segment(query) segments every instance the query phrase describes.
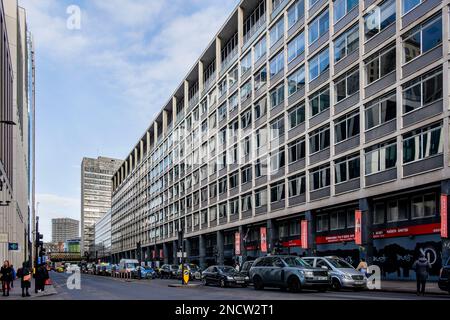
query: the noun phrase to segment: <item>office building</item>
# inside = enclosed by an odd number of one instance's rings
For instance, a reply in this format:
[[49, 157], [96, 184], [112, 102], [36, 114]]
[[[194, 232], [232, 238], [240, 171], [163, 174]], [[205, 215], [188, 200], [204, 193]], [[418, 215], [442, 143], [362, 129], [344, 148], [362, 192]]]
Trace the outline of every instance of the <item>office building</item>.
[[110, 261], [111, 253], [111, 210], [107, 210], [109, 211], [95, 224], [95, 254], [97, 259], [101, 259], [105, 261]]
[[177, 251], [183, 248], [189, 260], [204, 267], [211, 264], [230, 264], [235, 260], [246, 260], [270, 253], [305, 255], [338, 255], [355, 265], [363, 258], [381, 267], [383, 277], [407, 279], [413, 276], [412, 263], [423, 252], [432, 264], [431, 276], [437, 278], [442, 263], [449, 255], [448, 229], [449, 159], [449, 76], [448, 63], [449, 41], [449, 2], [433, 0], [336, 1], [320, 0], [242, 0], [173, 94], [113, 177], [112, 224], [112, 248], [114, 260], [126, 257], [147, 257], [151, 260], [169, 263], [177, 261]]
[[64, 243], [70, 239], [74, 239], [79, 237], [79, 232], [80, 224], [78, 220], [67, 218], [60, 218], [56, 219], [52, 219], [52, 243]]
[[81, 241], [82, 255], [85, 255], [86, 252], [92, 254], [94, 249], [95, 234], [94, 233], [95, 229], [94, 225], [111, 207], [111, 194], [112, 190], [111, 185], [112, 184], [111, 177], [122, 164], [122, 160], [113, 159], [104, 157], [100, 157], [96, 159], [84, 158], [82, 162], [81, 177]]
[[30, 57], [31, 39], [27, 26], [25, 9], [19, 7], [17, 0], [0, 0], [0, 7], [0, 261], [8, 260], [16, 266], [29, 259], [31, 250], [30, 223], [30, 213], [33, 209], [31, 202], [30, 173], [33, 160], [30, 154], [30, 142], [34, 133], [30, 130], [33, 126], [29, 98], [32, 94], [29, 82], [31, 78]]

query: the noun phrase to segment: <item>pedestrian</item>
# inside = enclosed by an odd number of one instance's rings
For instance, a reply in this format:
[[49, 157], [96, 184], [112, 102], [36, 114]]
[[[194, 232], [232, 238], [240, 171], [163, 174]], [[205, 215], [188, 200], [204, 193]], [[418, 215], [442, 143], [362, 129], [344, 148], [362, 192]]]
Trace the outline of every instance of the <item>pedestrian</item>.
[[240, 265], [238, 261], [237, 260], [235, 264], [235, 268], [239, 273], [240, 269]]
[[31, 280], [32, 276], [30, 267], [28, 262], [24, 262], [21, 269], [20, 267], [17, 272], [17, 277], [21, 279], [22, 298], [23, 297], [30, 297], [29, 290], [31, 286]]
[[6, 260], [0, 270], [1, 279], [2, 285], [3, 296], [9, 296], [10, 286], [10, 285], [12, 278], [12, 270], [10, 264], [8, 260]]
[[13, 288], [14, 288], [14, 282], [16, 279], [16, 271], [13, 265], [11, 265], [12, 274], [12, 278], [10, 287]]
[[419, 259], [415, 261], [412, 267], [412, 269], [416, 271], [417, 290], [416, 294], [418, 295], [422, 294], [424, 297], [425, 293], [426, 281], [427, 281], [430, 269], [431, 269], [431, 265], [428, 260], [423, 253], [422, 253], [419, 258]]
[[43, 292], [45, 289], [45, 282], [48, 278], [48, 273], [44, 265], [42, 264], [37, 268], [35, 278], [35, 293]]
[[361, 258], [361, 260], [358, 266], [357, 267], [357, 271], [359, 271], [365, 275], [367, 275], [368, 267], [368, 265], [364, 258]]

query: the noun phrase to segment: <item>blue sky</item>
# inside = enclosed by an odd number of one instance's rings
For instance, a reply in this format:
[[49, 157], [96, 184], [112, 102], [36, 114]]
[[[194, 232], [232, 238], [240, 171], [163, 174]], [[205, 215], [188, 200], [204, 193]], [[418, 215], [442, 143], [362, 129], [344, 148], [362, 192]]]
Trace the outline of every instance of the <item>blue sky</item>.
[[[20, 4], [27, 9], [29, 27], [34, 36], [36, 48], [37, 84], [36, 180], [37, 196], [41, 226], [46, 241], [51, 240], [51, 218], [70, 217], [80, 220], [80, 166], [83, 157], [106, 156], [124, 158], [148, 127], [154, 116], [165, 103], [237, 4], [238, 0], [33, 0], [19, 0]], [[71, 5], [77, 5], [81, 10], [81, 30], [71, 30], [67, 28], [67, 8]]]

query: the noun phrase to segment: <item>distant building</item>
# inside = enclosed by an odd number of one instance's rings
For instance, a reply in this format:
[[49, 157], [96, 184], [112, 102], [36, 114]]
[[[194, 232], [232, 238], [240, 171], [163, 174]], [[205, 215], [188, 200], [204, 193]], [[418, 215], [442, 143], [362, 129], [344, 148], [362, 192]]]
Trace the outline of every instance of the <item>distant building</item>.
[[111, 254], [111, 209], [95, 224], [95, 230], [94, 234], [95, 238], [95, 254], [96, 258], [101, 259], [108, 259]]
[[96, 159], [84, 158], [82, 162], [81, 175], [81, 224], [82, 228], [81, 237], [81, 242], [82, 254], [88, 252], [92, 253], [94, 242], [94, 225], [111, 207], [112, 181], [112, 176], [122, 164], [122, 160], [100, 157]]
[[63, 243], [70, 239], [79, 238], [79, 228], [80, 224], [78, 220], [67, 218], [60, 218], [56, 219], [52, 219], [52, 243]]

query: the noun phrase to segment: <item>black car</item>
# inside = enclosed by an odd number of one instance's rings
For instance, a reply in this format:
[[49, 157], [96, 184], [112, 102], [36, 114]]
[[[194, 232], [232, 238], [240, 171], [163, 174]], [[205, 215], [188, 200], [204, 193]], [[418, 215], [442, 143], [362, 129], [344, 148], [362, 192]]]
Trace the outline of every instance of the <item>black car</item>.
[[162, 279], [166, 278], [169, 279], [177, 278], [178, 271], [179, 267], [178, 265], [173, 265], [165, 264], [160, 268], [159, 272]]
[[448, 291], [450, 295], [450, 257], [447, 261], [446, 265], [443, 267], [440, 273], [440, 276], [438, 284], [440, 289], [444, 291]]
[[244, 278], [247, 284], [250, 284], [251, 282], [251, 278], [250, 280], [249, 273], [250, 269], [252, 266], [254, 262], [255, 261], [246, 261], [242, 266], [240, 272], [239, 272]]
[[210, 284], [214, 284], [218, 285], [222, 287], [236, 286], [247, 287], [247, 283], [244, 278], [237, 270], [232, 267], [228, 266], [212, 266], [204, 270], [202, 274], [202, 280], [204, 285], [206, 286]]

